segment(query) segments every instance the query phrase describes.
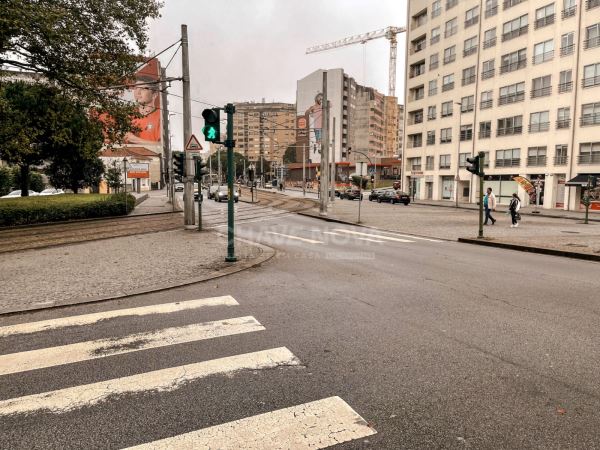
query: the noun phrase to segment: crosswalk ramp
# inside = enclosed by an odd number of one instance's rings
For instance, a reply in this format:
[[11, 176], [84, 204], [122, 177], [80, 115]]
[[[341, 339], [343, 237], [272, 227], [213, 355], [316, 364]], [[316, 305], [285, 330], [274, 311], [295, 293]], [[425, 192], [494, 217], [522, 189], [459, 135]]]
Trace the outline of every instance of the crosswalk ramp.
[[[112, 358], [116, 364], [125, 364], [119, 355], [143, 354], [149, 351], [168, 351], [181, 344], [192, 343], [209, 347], [220, 338], [257, 333], [267, 330], [254, 316], [232, 314], [239, 304], [232, 296], [221, 296], [63, 317], [0, 327], [0, 339], [25, 340], [38, 339], [45, 344], [47, 335], [70, 331], [69, 336], [94, 334], [100, 326], [116, 320], [141, 320], [153, 318], [164, 321], [174, 313], [204, 313], [220, 307], [232, 317], [121, 335], [109, 338], [92, 339], [18, 352], [0, 354], [0, 394], [5, 380], [27, 379], [28, 375], [65, 366], [77, 373], [78, 365]], [[275, 369], [302, 370], [302, 362], [286, 347], [280, 346], [193, 362], [171, 367], [162, 367], [112, 379], [73, 385], [71, 381], [56, 389], [8, 398], [0, 397], [0, 428], [15, 429], [11, 425], [25, 418], [37, 424], [39, 418], [60, 420], [81, 413], [137, 398], [142, 400], [187, 389], [190, 385], [200, 390], [208, 388], [215, 377], [244, 377], [257, 372]], [[306, 449], [322, 448], [367, 437], [377, 432], [340, 397], [333, 396], [274, 408], [269, 411], [178, 433], [166, 430], [153, 440], [140, 439], [133, 445], [126, 439], [127, 445], [111, 442], [113, 448], [125, 447], [151, 449]], [[27, 448], [23, 442], [32, 442], [14, 432], [0, 438], [0, 448]], [[187, 405], [178, 405], [176, 409], [181, 421], [187, 423], [190, 419]], [[96, 447], [82, 443], [79, 448]], [[132, 421], [139, 421], [140, 417], [131, 417]], [[14, 435], [14, 441], [5, 441]]]

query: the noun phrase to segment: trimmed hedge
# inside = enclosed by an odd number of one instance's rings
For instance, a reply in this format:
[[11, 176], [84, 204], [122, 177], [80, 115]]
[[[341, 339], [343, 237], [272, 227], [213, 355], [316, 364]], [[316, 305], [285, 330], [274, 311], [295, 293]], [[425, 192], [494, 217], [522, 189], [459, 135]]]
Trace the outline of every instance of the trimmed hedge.
[[[92, 218], [125, 215], [125, 194], [63, 194], [62, 195], [25, 197], [10, 199], [0, 199], [0, 226], [12, 226]], [[127, 194], [127, 212], [132, 211], [135, 206], [135, 196]]]

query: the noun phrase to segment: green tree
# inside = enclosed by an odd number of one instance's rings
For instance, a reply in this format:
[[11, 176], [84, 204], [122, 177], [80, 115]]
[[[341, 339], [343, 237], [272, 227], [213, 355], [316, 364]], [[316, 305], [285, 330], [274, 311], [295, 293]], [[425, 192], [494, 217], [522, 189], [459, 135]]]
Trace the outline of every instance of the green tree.
[[120, 167], [117, 167], [116, 162], [112, 162], [114, 163], [108, 167], [104, 173], [104, 178], [112, 194], [122, 187], [122, 175]]
[[0, 196], [3, 196], [9, 193], [14, 185], [14, 181], [13, 174], [11, 169], [7, 167], [0, 167]]
[[287, 148], [283, 157], [283, 163], [286, 164], [295, 163], [297, 162], [296, 147], [295, 145], [289, 145]]

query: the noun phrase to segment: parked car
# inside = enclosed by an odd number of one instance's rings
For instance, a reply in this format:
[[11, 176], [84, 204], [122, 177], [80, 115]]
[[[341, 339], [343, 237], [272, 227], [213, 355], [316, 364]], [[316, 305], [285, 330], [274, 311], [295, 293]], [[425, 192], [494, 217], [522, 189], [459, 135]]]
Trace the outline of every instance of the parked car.
[[379, 198], [378, 197], [382, 195], [386, 192], [392, 190], [391, 188], [383, 188], [379, 189], [376, 189], [371, 191], [368, 198], [369, 201], [375, 201]]
[[57, 195], [65, 194], [64, 190], [63, 189], [47, 188], [49, 189], [44, 189], [43, 191], [39, 193], [40, 196], [44, 196]]
[[[214, 197], [215, 201], [220, 202], [224, 201], [228, 201], [228, 187], [226, 186], [220, 186], [216, 192], [215, 191]], [[234, 189], [234, 202], [237, 203], [239, 199], [239, 194], [237, 189]]]
[[183, 192], [184, 190], [184, 184], [182, 183], [176, 183], [174, 186], [175, 193], [176, 192]]
[[362, 192], [358, 189], [354, 188], [355, 189], [348, 189], [343, 192], [340, 196], [340, 199], [344, 199], [353, 200], [359, 199], [359, 195], [360, 196], [360, 200], [363, 200], [363, 196]]
[[215, 194], [219, 188], [219, 185], [215, 185], [217, 184], [213, 185], [210, 185], [207, 190], [207, 198], [209, 199], [213, 199], [215, 198]]
[[[16, 198], [21, 197], [21, 190], [15, 190], [6, 195], [1, 197], [0, 198]], [[32, 190], [29, 190], [29, 196], [36, 196], [41, 195], [37, 192]]]
[[408, 205], [410, 202], [410, 197], [405, 193], [400, 191], [388, 190], [377, 198], [377, 203], [388, 202], [392, 204], [399, 203], [404, 203], [404, 205]]

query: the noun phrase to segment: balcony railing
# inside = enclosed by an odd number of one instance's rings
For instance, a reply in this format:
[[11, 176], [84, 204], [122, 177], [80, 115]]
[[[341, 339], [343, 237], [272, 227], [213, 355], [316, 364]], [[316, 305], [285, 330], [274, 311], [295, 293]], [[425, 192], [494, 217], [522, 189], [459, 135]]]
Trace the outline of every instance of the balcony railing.
[[498, 11], [498, 6], [495, 6], [491, 8], [485, 10], [485, 18], [493, 17], [493, 16], [497, 15]]
[[476, 53], [478, 49], [478, 46], [473, 46], [468, 49], [464, 49], [463, 53], [463, 57], [466, 57]]
[[465, 86], [476, 82], [476, 77], [475, 75], [471, 75], [462, 79], [462, 86]]
[[478, 23], [479, 19], [479, 16], [475, 16], [475, 17], [470, 18], [472, 19], [465, 20], [464, 27], [467, 28]]
[[461, 106], [461, 113], [466, 113], [475, 111], [474, 110], [474, 104], [466, 104], [468, 105]]
[[567, 82], [558, 84], [558, 93], [561, 94], [559, 93], [571, 92], [573, 88], [573, 82], [571, 81]]
[[505, 10], [518, 4], [526, 0], [505, 0], [503, 3], [503, 9]]
[[568, 161], [568, 156], [564, 155], [559, 155], [561, 156], [555, 156], [554, 159], [554, 165], [566, 165]]
[[535, 123], [529, 124], [529, 125], [528, 129], [530, 133], [540, 132], [544, 132], [549, 130], [550, 126], [550, 122], [541, 122], [539, 123]]
[[435, 136], [431, 137], [428, 136], [426, 141], [426, 145], [434, 145], [435, 143]]
[[594, 48], [600, 46], [600, 36], [595, 36], [597, 37], [593, 37], [586, 40], [584, 40], [584, 49]]
[[535, 89], [531, 91], [531, 98], [537, 98], [551, 95], [552, 91], [552, 87], [551, 86], [547, 86], [541, 88]]
[[526, 67], [527, 65], [527, 61], [526, 59], [522, 59], [515, 62], [504, 65], [500, 67], [500, 73], [502, 74], [518, 70]]
[[458, 0], [447, 0], [446, 5], [446, 10], [450, 9], [458, 4]]
[[430, 41], [430, 45], [433, 45], [439, 42], [440, 40], [440, 36], [438, 33], [438, 35], [431, 37]]
[[441, 6], [440, 8], [432, 10], [431, 15], [431, 17], [432, 19], [441, 15], [442, 10]]
[[493, 68], [483, 71], [482, 72], [482, 80], [488, 79], [493, 77], [495, 74], [495, 68]]
[[534, 65], [549, 61], [553, 59], [554, 55], [554, 50], [552, 50], [541, 54], [535, 55], [532, 58], [532, 62]]
[[434, 163], [427, 163], [426, 166], [425, 170], [434, 170]]
[[559, 129], [566, 129], [570, 128], [571, 123], [571, 119], [558, 119], [556, 123], [556, 128]]
[[435, 69], [439, 67], [439, 62], [437, 61], [434, 62], [429, 64], [429, 69], [430, 71]]
[[442, 92], [446, 92], [451, 90], [454, 89], [454, 82], [449, 83], [445, 84], [442, 87]]
[[437, 93], [437, 88], [431, 88], [430, 90], [429, 88], [428, 95], [431, 96], [436, 95]]
[[441, 163], [440, 161], [439, 169], [442, 170], [447, 170], [451, 168], [450, 164], [446, 163]]
[[497, 41], [496, 37], [493, 37], [483, 42], [483, 48], [486, 49], [493, 47], [496, 45]]
[[600, 164], [600, 153], [592, 153], [590, 154], [582, 154], [578, 155], [578, 163], [581, 164]]
[[587, 10], [600, 6], [600, 0], [587, 0], [586, 3], [586, 8]]
[[519, 167], [520, 165], [520, 158], [508, 158], [506, 159], [496, 159], [495, 162], [495, 166], [496, 168], [505, 167]]
[[420, 141], [411, 141], [409, 140], [407, 148], [418, 148], [422, 147], [422, 140]]
[[411, 54], [414, 54], [423, 51], [426, 47], [426, 40], [422, 40], [417, 43], [414, 43], [411, 50]]
[[449, 111], [442, 111], [441, 116], [443, 118], [447, 117], [451, 117], [453, 115], [453, 111], [451, 110]]
[[408, 119], [408, 125], [414, 125], [418, 124], [423, 123], [423, 117], [413, 117]]
[[594, 113], [590, 114], [584, 114], [580, 119], [580, 125], [582, 126], [599, 125], [600, 123], [600, 113]]
[[454, 54], [444, 57], [443, 61], [444, 65], [449, 64], [455, 61], [456, 59], [456, 54]]
[[591, 87], [595, 86], [600, 85], [600, 75], [598, 76], [590, 77], [582, 79], [582, 87], [585, 88]]
[[547, 162], [547, 157], [545, 156], [528, 156], [527, 161], [527, 166], [546, 166]]
[[479, 139], [486, 139], [491, 137], [491, 130], [486, 130], [482, 131], [479, 131]]
[[421, 165], [414, 165], [408, 168], [413, 172], [421, 171], [422, 167]]
[[436, 116], [435, 114], [431, 114], [427, 116], [428, 121], [436, 120]]
[[525, 93], [523, 92], [518, 92], [516, 93], [507, 95], [499, 97], [499, 106], [509, 104], [520, 102], [524, 101], [525, 97]]
[[513, 135], [522, 134], [522, 126], [520, 125], [518, 126], [508, 127], [498, 128], [496, 136], [506, 136]]
[[450, 143], [452, 142], [452, 138], [450, 137], [440, 137], [440, 144]]
[[573, 5], [575, 6], [572, 6], [563, 10], [562, 11], [562, 19], [564, 19], [575, 16], [577, 8], [577, 5]]
[[535, 22], [534, 28], [536, 29], [541, 28], [554, 23], [555, 21], [555, 14], [553, 14], [537, 19]]
[[445, 31], [444, 35], [446, 39], [447, 38], [452, 36], [457, 33], [458, 28], [457, 26]]
[[525, 25], [515, 30], [513, 30], [507, 33], [502, 34], [502, 42], [504, 42], [520, 36], [527, 33], [529, 25]]
[[575, 45], [573, 44], [571, 44], [560, 48], [560, 56], [566, 56], [572, 54], [574, 51]]
[[493, 107], [493, 99], [489, 99], [491, 100], [482, 100], [480, 103], [480, 109], [488, 109]]

